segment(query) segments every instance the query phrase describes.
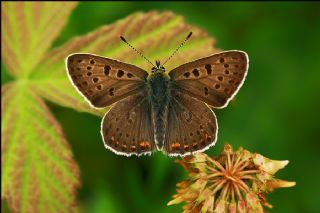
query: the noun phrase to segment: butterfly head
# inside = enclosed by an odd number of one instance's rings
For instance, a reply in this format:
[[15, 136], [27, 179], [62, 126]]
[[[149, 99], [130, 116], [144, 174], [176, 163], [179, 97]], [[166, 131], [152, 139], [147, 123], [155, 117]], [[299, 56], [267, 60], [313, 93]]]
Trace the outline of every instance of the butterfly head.
[[123, 36], [120, 36], [120, 39], [124, 42], [129, 46], [143, 58], [151, 64], [153, 65], [152, 69], [152, 73], [154, 74], [159, 73], [165, 73], [165, 69], [164, 66], [176, 53], [187, 41], [191, 36], [192, 34], [192, 32], [190, 32], [185, 39], [175, 51], [167, 58], [163, 64], [161, 64], [159, 60], [156, 60], [156, 65], [155, 65], [148, 59], [139, 51], [129, 43], [126, 40]]
[[156, 60], [156, 64], [152, 69], [152, 73], [164, 73], [165, 72], [165, 68], [161, 64], [159, 60]]

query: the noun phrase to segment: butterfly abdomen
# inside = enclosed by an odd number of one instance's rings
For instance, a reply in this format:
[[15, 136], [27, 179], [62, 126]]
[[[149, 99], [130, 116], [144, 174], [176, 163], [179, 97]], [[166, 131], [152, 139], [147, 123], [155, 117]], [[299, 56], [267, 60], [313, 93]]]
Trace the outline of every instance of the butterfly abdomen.
[[151, 75], [148, 81], [149, 91], [149, 98], [152, 108], [152, 116], [155, 139], [156, 144], [158, 149], [161, 150], [163, 146], [167, 124], [168, 108], [170, 96], [169, 95], [169, 79], [165, 75], [161, 73], [156, 73], [158, 74]]

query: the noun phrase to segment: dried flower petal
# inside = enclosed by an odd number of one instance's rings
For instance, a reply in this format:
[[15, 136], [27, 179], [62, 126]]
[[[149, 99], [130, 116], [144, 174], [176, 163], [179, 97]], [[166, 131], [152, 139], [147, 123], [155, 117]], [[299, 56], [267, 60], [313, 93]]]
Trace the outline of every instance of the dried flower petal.
[[228, 212], [231, 213], [236, 213], [237, 207], [236, 203], [234, 202], [236, 201], [233, 201], [229, 204], [228, 208]]
[[225, 200], [221, 199], [220, 200], [216, 206], [215, 210], [214, 208], [214, 213], [225, 213], [226, 207]]
[[292, 187], [296, 185], [296, 182], [291, 182], [277, 179], [273, 179], [272, 181], [267, 182], [267, 187], [270, 192], [274, 190], [273, 189], [277, 188], [286, 187]]
[[255, 154], [253, 157], [253, 161], [257, 166], [261, 166], [263, 171], [267, 172], [270, 174], [274, 174], [279, 170], [285, 167], [289, 162], [288, 160], [282, 161], [272, 160], [265, 157], [259, 154]]
[[264, 212], [263, 206], [270, 208], [273, 206], [266, 201], [265, 194], [274, 190], [273, 189], [281, 187], [291, 187], [295, 185], [295, 182], [291, 182], [275, 179], [273, 175], [280, 169], [284, 168], [288, 163], [288, 161], [277, 161], [266, 158], [259, 154], [253, 154], [246, 150], [240, 147], [237, 151], [233, 151], [231, 145], [227, 144], [219, 157], [212, 158], [203, 153], [199, 153], [189, 157], [176, 161], [180, 164], [189, 172], [189, 179], [178, 184], [177, 194], [173, 196], [174, 199], [167, 204], [170, 205], [185, 202], [186, 204], [183, 208], [185, 213], [194, 212], [198, 212], [209, 213], [213, 212], [217, 213], [254, 212]]
[[254, 193], [253, 192], [249, 192], [246, 196], [247, 210], [248, 211], [259, 213], [263, 213], [264, 212], [258, 196]]
[[[212, 211], [214, 206], [214, 198], [215, 197], [211, 196], [211, 191], [209, 189], [205, 189], [202, 194], [204, 202], [203, 202], [201, 211], [205, 213], [205, 212], [210, 211]], [[209, 199], [205, 199], [207, 198], [209, 197]]]
[[244, 200], [239, 200], [238, 203], [237, 208], [239, 213], [245, 213], [246, 211], [246, 204]]

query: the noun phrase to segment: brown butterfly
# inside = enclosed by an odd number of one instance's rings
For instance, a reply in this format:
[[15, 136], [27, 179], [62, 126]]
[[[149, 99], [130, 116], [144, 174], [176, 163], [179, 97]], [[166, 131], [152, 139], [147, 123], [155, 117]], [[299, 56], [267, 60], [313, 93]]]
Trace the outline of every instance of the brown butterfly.
[[225, 107], [238, 91], [243, 83], [248, 69], [248, 57], [245, 52], [235, 50], [222, 52], [181, 65], [166, 75], [164, 65], [190, 37], [192, 32], [187, 37], [169, 58], [162, 64], [157, 60], [155, 66], [121, 36], [120, 38], [154, 66], [150, 75], [144, 70], [133, 65], [91, 54], [73, 54], [67, 57], [66, 61], [67, 71], [71, 81], [75, 87], [93, 107], [101, 108], [112, 105], [111, 109], [104, 116], [101, 126], [101, 132], [105, 147], [118, 154], [127, 156], [134, 155], [150, 154], [155, 150], [161, 150], [170, 156], [183, 156], [203, 151], [214, 145], [217, 139], [218, 127], [216, 117], [210, 107], [219, 108]]

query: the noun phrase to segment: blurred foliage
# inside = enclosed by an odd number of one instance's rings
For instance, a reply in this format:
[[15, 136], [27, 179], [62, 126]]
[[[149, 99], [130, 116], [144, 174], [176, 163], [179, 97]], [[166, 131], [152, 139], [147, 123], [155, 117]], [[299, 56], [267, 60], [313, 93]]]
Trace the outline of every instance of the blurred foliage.
[[[219, 126], [219, 136], [217, 145], [205, 153], [216, 156], [225, 142], [229, 142], [236, 148], [241, 146], [274, 159], [289, 159], [291, 164], [277, 176], [282, 179], [288, 179], [297, 181], [297, 187], [276, 191], [267, 198], [274, 207], [270, 212], [320, 212], [318, 197], [320, 171], [317, 167], [320, 146], [318, 142], [319, 120], [318, 108], [320, 103], [319, 92], [320, 64], [319, 55], [320, 43], [318, 39], [320, 35], [320, 3], [267, 3], [249, 2], [245, 3], [225, 2], [116, 2], [80, 2], [73, 12], [62, 32], [54, 42], [51, 48], [58, 47], [77, 35], [83, 35], [96, 29], [102, 25], [110, 24], [135, 12], [155, 10], [164, 11], [170, 10], [185, 17], [186, 22], [202, 28], [217, 39], [217, 47], [226, 50], [237, 49], [246, 51], [251, 59], [247, 80], [234, 101], [224, 110], [216, 110]], [[175, 190], [175, 183], [184, 179], [186, 174], [180, 167], [173, 163], [174, 159], [166, 157], [161, 153], [156, 153], [151, 156], [126, 158], [118, 156], [104, 148], [99, 132], [101, 119], [88, 113], [82, 113], [47, 102], [50, 108], [61, 125], [81, 170], [82, 187], [79, 191], [80, 210], [84, 212], [180, 212], [181, 206], [166, 206]], [[2, 84], [13, 81], [13, 77], [7, 72], [7, 68], [2, 63], [1, 70]]]

